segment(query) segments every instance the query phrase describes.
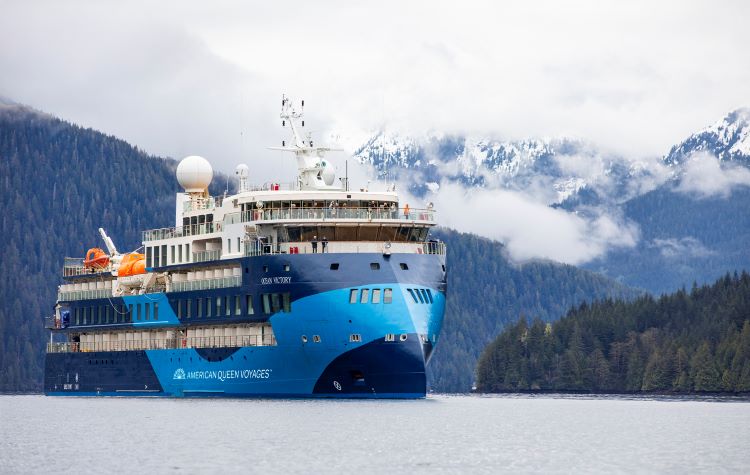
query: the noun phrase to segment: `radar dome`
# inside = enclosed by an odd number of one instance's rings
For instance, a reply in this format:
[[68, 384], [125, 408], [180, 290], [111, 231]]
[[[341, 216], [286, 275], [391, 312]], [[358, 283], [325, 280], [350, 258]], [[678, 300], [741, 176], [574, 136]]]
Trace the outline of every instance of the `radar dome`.
[[213, 173], [211, 165], [205, 158], [198, 156], [188, 156], [181, 160], [177, 168], [176, 174], [179, 184], [189, 193], [199, 193], [204, 192], [212, 181]]

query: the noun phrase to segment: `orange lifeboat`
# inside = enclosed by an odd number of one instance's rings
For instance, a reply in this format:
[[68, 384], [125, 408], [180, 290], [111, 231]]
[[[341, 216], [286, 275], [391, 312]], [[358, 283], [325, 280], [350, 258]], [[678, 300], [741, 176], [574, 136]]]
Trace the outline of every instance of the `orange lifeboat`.
[[122, 277], [142, 274], [146, 274], [145, 263], [145, 258], [144, 254], [136, 253], [130, 253], [123, 256], [122, 260], [118, 269], [118, 277]]
[[106, 267], [109, 263], [109, 257], [102, 249], [98, 248], [92, 248], [87, 251], [86, 256], [84, 262], [84, 267], [94, 269], [102, 269]]

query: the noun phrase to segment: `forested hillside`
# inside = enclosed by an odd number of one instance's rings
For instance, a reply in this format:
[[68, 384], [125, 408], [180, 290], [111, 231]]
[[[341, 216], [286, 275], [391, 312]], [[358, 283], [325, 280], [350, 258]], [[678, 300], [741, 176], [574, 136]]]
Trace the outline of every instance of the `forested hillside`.
[[591, 305], [583, 304], [562, 319], [550, 325], [536, 319], [530, 324], [524, 319], [506, 329], [483, 352], [478, 365], [478, 390], [486, 392], [543, 390], [623, 392], [750, 392], [750, 274], [724, 276], [711, 286], [695, 287], [689, 292], [684, 290], [656, 299], [646, 295], [630, 302], [607, 299]]
[[[79, 127], [20, 106], [0, 107], [0, 204], [4, 209], [0, 283], [0, 390], [38, 391], [41, 385], [44, 345], [47, 335], [43, 327], [43, 317], [52, 312], [64, 256], [82, 256], [89, 247], [102, 245], [96, 228], [104, 226], [122, 251], [139, 247], [141, 230], [169, 225], [174, 219], [174, 194], [179, 188], [174, 175], [175, 161], [149, 156], [117, 138]], [[501, 244], [473, 236], [444, 230], [436, 234], [449, 244], [449, 295], [444, 331], [429, 370], [432, 389], [440, 391], [468, 391], [474, 379], [474, 366], [482, 349], [507, 323], [514, 322], [521, 314], [553, 321], [581, 301], [611, 296], [625, 297], [633, 294], [628, 289], [593, 273], [554, 263], [532, 263], [517, 267], [507, 260]], [[213, 180], [220, 185], [210, 191], [217, 195], [226, 181], [221, 178]]]
[[464, 392], [470, 389], [475, 379], [476, 362], [483, 348], [508, 324], [513, 323], [523, 316], [549, 321], [556, 320], [582, 301], [613, 297], [629, 298], [636, 296], [636, 292], [600, 275], [571, 266], [548, 262], [535, 262], [517, 265], [508, 260], [502, 244], [474, 235], [442, 230], [434, 235], [447, 242], [448, 248], [448, 297], [444, 326], [436, 352], [428, 368], [433, 390], [448, 392]]
[[89, 247], [102, 245], [97, 230], [100, 226], [106, 229], [121, 250], [130, 250], [140, 246], [141, 230], [164, 226], [174, 222], [174, 194], [178, 187], [174, 172], [176, 164], [173, 160], [151, 157], [119, 139], [88, 129], [84, 129], [24, 107], [0, 104], [0, 206], [2, 210], [2, 239], [0, 279], [0, 390], [28, 391], [41, 389], [44, 345], [47, 334], [43, 327], [43, 317], [52, 312], [64, 256], [83, 256]]

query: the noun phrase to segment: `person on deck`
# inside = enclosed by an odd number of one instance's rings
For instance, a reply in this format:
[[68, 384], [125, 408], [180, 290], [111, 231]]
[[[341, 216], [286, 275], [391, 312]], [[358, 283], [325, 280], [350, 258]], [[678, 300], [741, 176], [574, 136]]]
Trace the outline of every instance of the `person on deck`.
[[317, 240], [317, 236], [313, 236], [313, 238], [311, 242], [312, 248], [312, 253], [317, 253], [317, 246], [318, 242]]

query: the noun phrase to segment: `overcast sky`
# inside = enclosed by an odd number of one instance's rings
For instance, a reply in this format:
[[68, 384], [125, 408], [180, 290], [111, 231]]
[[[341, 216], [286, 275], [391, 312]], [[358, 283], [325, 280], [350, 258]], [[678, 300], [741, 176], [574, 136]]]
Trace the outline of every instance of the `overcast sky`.
[[553, 2], [350, 2], [202, 2], [0, 1], [0, 94], [78, 123], [118, 135], [151, 153], [179, 158], [188, 154], [204, 154], [219, 168], [230, 171], [239, 160], [249, 161], [262, 176], [282, 159], [263, 149], [280, 141], [282, 134], [277, 118], [281, 93], [307, 99], [310, 128], [321, 133], [335, 127], [347, 131], [377, 127], [385, 121], [389, 128], [412, 132], [434, 129], [511, 138], [572, 135], [588, 139], [609, 149], [632, 155], [660, 155], [686, 135], [716, 120], [730, 109], [750, 104], [750, 36], [747, 32], [750, 2], [623, 1]]
[[[281, 93], [306, 100], [307, 124], [321, 138], [334, 131], [351, 136], [386, 125], [389, 131], [420, 133], [428, 130], [505, 138], [575, 136], [632, 159], [664, 155], [672, 145], [738, 107], [750, 105], [750, 1], [549, 1], [496, 1], [258, 2], [18, 1], [0, 0], [0, 94], [79, 124], [114, 134], [153, 154], [178, 158], [191, 154], [205, 155], [216, 168], [230, 173], [238, 162], [249, 163], [253, 182], [293, 179], [295, 167], [291, 157], [265, 150], [285, 138], [278, 119]], [[527, 243], [540, 226], [564, 220], [571, 232], [569, 249], [584, 246], [573, 256], [555, 249], [519, 248], [520, 257], [540, 256], [577, 263], [600, 254], [609, 245], [630, 245], [638, 239], [637, 229], [607, 217], [587, 222], [534, 202], [533, 223], [521, 230], [519, 242]], [[494, 229], [474, 231], [511, 242], [506, 231]], [[526, 198], [498, 193], [488, 198], [512, 202]], [[443, 193], [436, 201], [456, 201]], [[519, 221], [509, 221], [516, 233]]]

